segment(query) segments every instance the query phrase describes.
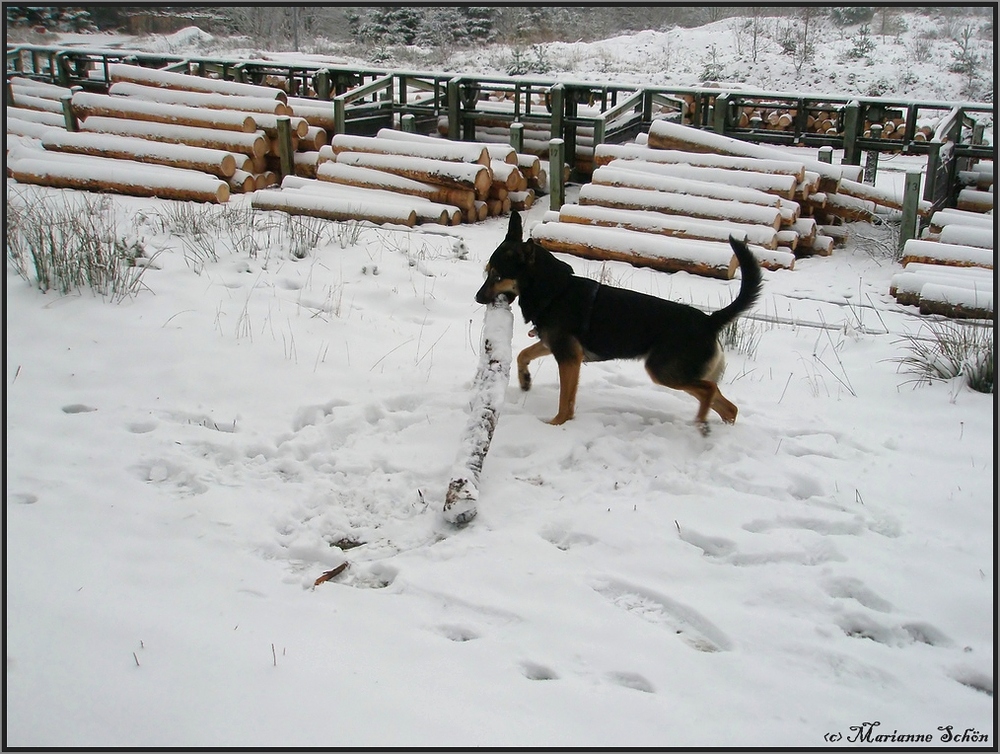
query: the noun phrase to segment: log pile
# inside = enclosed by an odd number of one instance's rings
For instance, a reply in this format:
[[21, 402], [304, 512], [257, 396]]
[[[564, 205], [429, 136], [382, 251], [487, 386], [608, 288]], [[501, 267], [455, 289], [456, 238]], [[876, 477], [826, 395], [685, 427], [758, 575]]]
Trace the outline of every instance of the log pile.
[[534, 203], [535, 193], [531, 185], [543, 176], [540, 161], [530, 155], [517, 154], [511, 147], [493, 144], [449, 141], [435, 137], [382, 128], [374, 137], [336, 135], [320, 149], [309, 176], [315, 179], [314, 190], [354, 197], [358, 202], [371, 201], [410, 206], [416, 213], [415, 222], [438, 222], [445, 224], [480, 221], [490, 217], [527, 209]]
[[904, 244], [902, 260], [903, 270], [892, 277], [889, 292], [899, 304], [917, 306], [922, 314], [934, 314], [954, 318], [992, 319], [994, 310], [993, 300], [995, 243], [995, 229], [992, 216], [958, 209], [945, 209], [934, 213], [922, 239], [911, 239]]
[[[792, 270], [796, 257], [827, 256], [847, 238], [844, 222], [872, 220], [879, 213], [902, 210], [902, 196], [860, 182], [861, 167], [796, 158], [773, 147], [758, 145], [659, 119], [631, 145], [600, 144], [595, 148], [593, 182], [581, 188], [577, 205], [567, 205], [544, 218], [550, 223], [619, 229], [620, 238], [603, 246], [597, 242], [610, 238], [606, 232], [595, 232], [586, 242], [576, 230], [538, 226], [532, 237], [548, 248], [589, 258], [616, 259], [657, 269], [685, 269], [694, 273], [726, 277], [724, 265], [709, 262], [710, 254], [700, 263], [673, 257], [665, 241], [661, 253], [654, 253], [649, 244], [634, 234], [655, 234], [661, 237], [717, 244], [716, 252], [726, 255], [728, 235], [745, 238], [764, 268]], [[921, 201], [917, 212], [926, 217], [932, 204]], [[621, 247], [632, 244], [627, 254]]]

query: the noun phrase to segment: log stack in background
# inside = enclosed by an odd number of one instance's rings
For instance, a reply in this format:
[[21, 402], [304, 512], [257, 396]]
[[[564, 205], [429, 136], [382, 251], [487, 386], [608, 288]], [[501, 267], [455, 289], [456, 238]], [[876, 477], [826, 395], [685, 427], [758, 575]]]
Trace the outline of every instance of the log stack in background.
[[[529, 207], [548, 182], [539, 158], [530, 154], [517, 154], [507, 145], [455, 143], [439, 138], [383, 129], [375, 138], [339, 135], [330, 142], [326, 128], [332, 122], [332, 106], [286, 96], [281, 89], [213, 79], [122, 64], [109, 65], [110, 87], [106, 95], [69, 90], [24, 79], [11, 80], [15, 106], [8, 108], [8, 132], [37, 139], [44, 150], [17, 169], [17, 179], [48, 185], [171, 198], [227, 202], [230, 192], [247, 193], [278, 186], [290, 195], [280, 200], [272, 193], [251, 199], [253, 206], [338, 219], [353, 219], [410, 224], [471, 222]], [[281, 180], [277, 125], [280, 116], [289, 116], [292, 135], [294, 175]], [[75, 180], [72, 174], [84, 156], [91, 160], [114, 159], [92, 175]], [[68, 96], [80, 131], [66, 131], [61, 99]], [[168, 174], [153, 167], [174, 167], [177, 181], [172, 187]], [[133, 161], [135, 170], [121, 171], [124, 161]]]
[[994, 311], [993, 301], [995, 254], [995, 227], [993, 215], [958, 209], [946, 209], [935, 212], [923, 237], [905, 242], [901, 261], [904, 269], [892, 277], [889, 292], [899, 304], [918, 306], [922, 314], [936, 314], [954, 318], [992, 319]]
[[[799, 159], [773, 147], [758, 145], [659, 119], [631, 145], [600, 144], [594, 151], [593, 181], [581, 188], [578, 205], [564, 205], [558, 213], [550, 213], [532, 235], [546, 248], [596, 259], [616, 259], [664, 270], [684, 269], [697, 274], [730, 277], [736, 266], [707, 263], [716, 254], [729, 255], [728, 235], [745, 238], [764, 268], [793, 269], [795, 257], [829, 255], [846, 237], [842, 227], [845, 222], [874, 220], [876, 214], [902, 208], [902, 197], [860, 182], [861, 167]], [[713, 252], [706, 245], [704, 263], [681, 259], [664, 242], [659, 255], [646, 239], [635, 234], [655, 234], [662, 237], [716, 245]], [[587, 238], [568, 226], [581, 225], [617, 229], [617, 237], [600, 231]], [[931, 204], [921, 201], [918, 212], [927, 214]]]
[[[314, 166], [303, 177], [315, 180], [310, 184], [284, 179], [281, 188], [322, 194], [343, 201], [371, 202], [408, 207], [414, 211], [414, 222], [438, 222], [444, 224], [475, 222], [532, 206], [536, 192], [531, 186], [543, 173], [539, 159], [529, 155], [518, 155], [511, 146], [466, 142], [452, 142], [440, 138], [383, 128], [373, 137], [337, 134], [318, 150]], [[274, 198], [254, 196], [254, 205]]]

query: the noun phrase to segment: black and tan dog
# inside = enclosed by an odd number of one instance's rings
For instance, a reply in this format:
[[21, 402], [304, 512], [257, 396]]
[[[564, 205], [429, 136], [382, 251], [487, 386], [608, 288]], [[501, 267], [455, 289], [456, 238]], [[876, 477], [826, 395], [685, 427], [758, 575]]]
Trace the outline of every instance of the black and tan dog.
[[739, 293], [729, 305], [709, 315], [690, 306], [607, 285], [574, 275], [572, 267], [529, 239], [523, 241], [520, 215], [512, 212], [507, 234], [486, 265], [486, 281], [476, 295], [477, 303], [489, 303], [502, 293], [518, 298], [525, 322], [532, 322], [540, 341], [524, 349], [517, 357], [518, 377], [522, 390], [530, 390], [531, 378], [528, 366], [533, 359], [552, 354], [558, 363], [560, 390], [558, 413], [549, 423], [559, 425], [573, 418], [581, 364], [585, 361], [599, 361], [615, 359], [644, 359], [647, 372], [655, 383], [687, 392], [700, 401], [696, 419], [703, 432], [707, 432], [707, 413], [712, 408], [727, 424], [735, 421], [738, 408], [720, 393], [717, 383], [726, 364], [718, 336], [721, 329], [753, 305], [761, 290], [760, 266], [744, 242], [729, 238], [743, 276]]

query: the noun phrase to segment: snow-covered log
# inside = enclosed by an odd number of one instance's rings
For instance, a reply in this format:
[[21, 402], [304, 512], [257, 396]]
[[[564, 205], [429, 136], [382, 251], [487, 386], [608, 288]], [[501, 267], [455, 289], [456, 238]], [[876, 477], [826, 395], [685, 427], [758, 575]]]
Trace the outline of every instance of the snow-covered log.
[[7, 106], [4, 113], [6, 119], [13, 119], [46, 125], [50, 127], [65, 129], [65, 118], [61, 112], [56, 112], [44, 111], [19, 107]]
[[991, 249], [995, 249], [996, 230], [953, 224], [943, 227], [938, 235], [938, 240], [943, 243], [963, 245]]
[[964, 268], [942, 265], [913, 263], [906, 266], [903, 271], [895, 274], [890, 281], [889, 293], [901, 304], [912, 305], [919, 305], [921, 291], [926, 284], [931, 283], [986, 292], [991, 292], [995, 289], [992, 273], [982, 268]]
[[558, 214], [558, 219], [563, 222], [625, 228], [631, 230], [665, 235], [682, 239], [726, 242], [730, 235], [743, 236], [750, 243], [772, 250], [777, 248], [777, 234], [772, 226], [753, 225], [703, 219], [695, 220], [689, 217], [648, 211], [623, 210], [593, 205], [564, 204]]
[[227, 183], [205, 173], [177, 168], [143, 164], [127, 160], [79, 155], [70, 155], [39, 150], [39, 158], [19, 158], [8, 162], [8, 170], [11, 177], [20, 182], [61, 188], [118, 193], [134, 196], [222, 203], [228, 201], [230, 188]]
[[532, 189], [525, 189], [527, 190], [510, 192], [508, 197], [511, 204], [510, 209], [513, 211], [523, 211], [531, 208], [536, 198], [535, 193]]
[[617, 168], [693, 181], [710, 182], [735, 187], [753, 189], [789, 199], [794, 198], [798, 184], [796, 176], [724, 168], [699, 166], [683, 163], [649, 162], [638, 160], [614, 159], [599, 168]]
[[874, 217], [876, 209], [876, 203], [844, 194], [821, 192], [813, 196], [823, 196], [822, 212], [828, 215], [836, 216], [848, 221], [871, 221]]
[[247, 155], [256, 158], [263, 158], [270, 149], [270, 141], [263, 132], [246, 133], [208, 128], [168, 124], [117, 118], [93, 116], [83, 121], [80, 125], [81, 131], [86, 131], [136, 137], [155, 141], [218, 149]]
[[328, 135], [325, 129], [307, 124], [306, 133], [300, 137], [298, 145], [298, 151], [303, 152], [317, 152], [328, 143]]
[[508, 298], [503, 295], [486, 307], [479, 364], [473, 386], [474, 391], [470, 415], [460, 441], [460, 447], [447, 490], [443, 510], [444, 519], [456, 525], [466, 525], [476, 516], [479, 496], [479, 478], [505, 399], [512, 357], [513, 315]]
[[531, 230], [531, 239], [550, 251], [567, 253], [575, 256], [602, 261], [620, 261], [639, 267], [647, 267], [665, 272], [685, 271], [694, 274], [728, 280], [733, 278], [738, 267], [738, 262], [729, 244], [704, 241], [683, 240], [636, 231], [559, 222], [538, 224]]
[[833, 252], [835, 239], [825, 234], [816, 233], [811, 236], [805, 237], [800, 236], [798, 244], [795, 249], [796, 256], [830, 256]]
[[12, 95], [13, 103], [15, 107], [59, 114], [63, 112], [62, 105], [60, 101], [28, 94], [22, 89], [12, 89]]
[[[838, 195], [847, 195], [859, 199], [873, 202], [878, 205], [899, 210], [903, 209], [903, 200], [901, 196], [897, 196], [890, 191], [867, 184], [843, 179], [838, 188]], [[918, 214], [925, 216], [931, 213], [933, 203], [921, 199], [918, 203]]]
[[[656, 149], [674, 149], [698, 152], [712, 152], [718, 154], [766, 159], [787, 159], [786, 154], [775, 148], [754, 144], [712, 132], [678, 124], [663, 120], [654, 120], [650, 127], [648, 141], [650, 147]], [[836, 166], [814, 160], [800, 160], [805, 168], [818, 173], [828, 184], [821, 187], [826, 191], [832, 191], [841, 179], [859, 180], [862, 168], [853, 166]]]
[[[278, 117], [287, 117], [264, 113], [254, 113], [252, 116], [257, 130], [262, 130], [273, 140], [278, 139]], [[310, 124], [303, 118], [296, 116], [288, 116], [290, 119], [290, 127], [291, 133], [294, 139], [301, 139], [307, 135]]]
[[24, 120], [7, 115], [5, 126], [6, 133], [37, 139], [40, 139], [51, 130], [59, 127], [33, 121]]
[[579, 203], [585, 205], [597, 205], [625, 209], [649, 210], [684, 215], [694, 218], [703, 218], [769, 226], [778, 231], [783, 223], [779, 208], [748, 204], [740, 202], [677, 194], [667, 192], [586, 184], [580, 190]]
[[169, 144], [132, 137], [86, 132], [70, 132], [63, 130], [51, 130], [40, 140], [45, 150], [61, 152], [115, 158], [201, 171], [223, 178], [231, 178], [236, 170], [236, 159], [227, 151], [189, 146], [185, 144]]
[[210, 110], [180, 105], [164, 104], [81, 91], [74, 94], [72, 98], [72, 108], [79, 118], [84, 119], [95, 116], [123, 118], [179, 125], [192, 126], [249, 133], [253, 133], [257, 128], [254, 117], [247, 113], [223, 110]]
[[236, 170], [233, 175], [226, 179], [233, 193], [252, 193], [256, 188], [256, 180], [254, 175], [244, 170]]
[[684, 165], [778, 175], [794, 176], [799, 183], [805, 180], [806, 170], [802, 163], [783, 157], [764, 159], [752, 157], [668, 149], [654, 149], [646, 146], [600, 144], [595, 149], [595, 165], [604, 166], [615, 160], [625, 160], [639, 162], [638, 168], [643, 163]]
[[304, 215], [339, 221], [356, 220], [367, 220], [377, 224], [399, 224], [411, 227], [416, 224], [417, 217], [414, 209], [396, 205], [392, 205], [379, 201], [366, 201], [360, 198], [352, 199], [322, 196], [300, 191], [268, 190], [255, 190], [250, 203], [254, 209], [283, 211], [295, 215]]
[[423, 141], [399, 140], [391, 138], [359, 136], [343, 134], [335, 134], [329, 142], [335, 154], [353, 152], [414, 157], [433, 160], [477, 164], [489, 167], [490, 163], [488, 151], [483, 146], [461, 142], [453, 142], [441, 139]]
[[922, 314], [936, 314], [954, 318], [993, 319], [994, 305], [992, 290], [973, 289], [950, 285], [945, 283], [926, 283], [920, 291], [919, 307]]
[[905, 265], [911, 262], [919, 262], [958, 266], [972, 266], [992, 269], [994, 265], [994, 250], [977, 247], [929, 241], [921, 239], [911, 239], [905, 242], [902, 253], [901, 262]]
[[520, 191], [527, 188], [527, 181], [516, 164], [512, 164], [499, 160], [491, 160], [490, 167], [493, 177], [493, 186], [501, 186], [505, 188], [509, 191]]
[[667, 175], [661, 175], [621, 168], [609, 165], [595, 169], [591, 180], [593, 184], [645, 189], [734, 201], [773, 207], [781, 206], [780, 197], [759, 190], [721, 183]]
[[343, 185], [385, 190], [408, 195], [422, 197], [432, 201], [456, 206], [466, 212], [474, 209], [475, 193], [470, 189], [456, 189], [419, 181], [373, 169], [343, 164], [339, 162], [322, 162], [316, 169], [316, 177], [321, 180]]
[[491, 170], [486, 166], [476, 164], [449, 162], [424, 158], [384, 154], [373, 154], [353, 152], [344, 152], [336, 156], [337, 163], [376, 169], [418, 181], [456, 188], [473, 189], [478, 199], [485, 199], [488, 195], [492, 180]]
[[287, 101], [287, 95], [283, 90], [276, 88], [210, 78], [125, 64], [109, 64], [108, 71], [111, 82], [126, 81], [165, 88], [218, 93], [231, 95], [257, 97]]
[[948, 225], [962, 225], [992, 230], [997, 226], [995, 217], [981, 213], [951, 208], [945, 208], [934, 213], [930, 220], [930, 232], [939, 232]]
[[338, 197], [349, 201], [356, 200], [373, 203], [379, 202], [411, 209], [415, 212], [417, 223], [426, 222], [438, 223], [444, 225], [458, 225], [462, 218], [462, 211], [457, 207], [434, 202], [424, 198], [382, 190], [351, 187], [321, 180], [313, 180], [296, 176], [285, 176], [281, 182], [282, 189], [295, 189], [322, 196]]
[[131, 97], [141, 100], [189, 106], [217, 110], [232, 110], [250, 113], [268, 113], [272, 115], [292, 115], [292, 110], [283, 102], [274, 98], [256, 97], [173, 89], [121, 81], [111, 85], [108, 90], [109, 95]]
[[73, 94], [70, 88], [24, 77], [14, 75], [7, 79], [15, 93], [19, 91], [25, 95], [60, 101], [62, 97], [68, 94]]
[[994, 210], [994, 194], [990, 191], [982, 191], [970, 188], [965, 188], [960, 191], [957, 199], [957, 208], [961, 210], [984, 213]]

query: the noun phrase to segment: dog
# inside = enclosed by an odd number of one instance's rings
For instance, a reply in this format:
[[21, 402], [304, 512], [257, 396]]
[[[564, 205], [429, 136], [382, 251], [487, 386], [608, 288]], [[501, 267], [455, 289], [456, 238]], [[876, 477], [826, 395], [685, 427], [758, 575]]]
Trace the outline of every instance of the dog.
[[739, 409], [721, 394], [717, 383], [726, 365], [718, 333], [755, 303], [763, 286], [760, 266], [745, 242], [729, 237], [741, 271], [741, 288], [732, 303], [709, 315], [691, 306], [600, 283], [574, 274], [572, 267], [530, 239], [524, 242], [520, 215], [514, 211], [510, 217], [507, 235], [491, 256], [485, 268], [486, 280], [475, 296], [479, 304], [488, 304], [503, 294], [517, 300], [526, 323], [530, 322], [540, 341], [522, 350], [516, 359], [519, 384], [524, 391], [531, 389], [530, 361], [551, 354], [557, 361], [560, 385], [558, 412], [548, 423], [558, 426], [573, 418], [581, 363], [617, 359], [644, 359], [646, 370], [655, 384], [687, 392], [700, 401], [695, 421], [704, 434], [708, 433], [707, 411], [714, 410], [725, 423], [734, 423]]

